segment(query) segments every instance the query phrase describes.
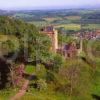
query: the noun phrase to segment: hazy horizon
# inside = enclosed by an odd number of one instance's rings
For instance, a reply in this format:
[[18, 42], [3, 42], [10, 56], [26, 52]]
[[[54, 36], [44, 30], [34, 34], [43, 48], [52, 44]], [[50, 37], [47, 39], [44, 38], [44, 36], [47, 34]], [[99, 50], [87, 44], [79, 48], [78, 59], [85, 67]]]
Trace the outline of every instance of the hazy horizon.
[[43, 9], [41, 10], [45, 9], [43, 10], [48, 9], [67, 9], [82, 8], [100, 8], [100, 0], [87, 0], [89, 1], [85, 0], [83, 1], [81, 0], [58, 0], [60, 1], [56, 0], [40, 0], [42, 1], [38, 0], [33, 0], [35, 1], [31, 0], [30, 1], [26, 0], [16, 0], [18, 1], [14, 0], [2, 0], [4, 1], [0, 1], [0, 9], [5, 10], [39, 10]]

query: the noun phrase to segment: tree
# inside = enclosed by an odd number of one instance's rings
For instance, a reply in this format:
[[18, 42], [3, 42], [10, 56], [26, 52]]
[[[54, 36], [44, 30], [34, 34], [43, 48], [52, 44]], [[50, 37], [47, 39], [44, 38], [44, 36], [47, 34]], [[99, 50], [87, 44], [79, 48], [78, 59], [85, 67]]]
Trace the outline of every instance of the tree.
[[[50, 52], [51, 42], [50, 38], [42, 33], [39, 32], [39, 31], [34, 25], [26, 23], [22, 21], [14, 19], [15, 18], [5, 17], [0, 17], [0, 41], [2, 38], [2, 47], [0, 48], [3, 53], [2, 52], [2, 56], [5, 56], [6, 54], [7, 61], [9, 57], [9, 60], [12, 60], [14, 61], [12, 62], [18, 63], [22, 63], [26, 64], [32, 62], [33, 65], [33, 62], [37, 63], [37, 61], [44, 62], [46, 62], [49, 58], [50, 60]], [[13, 74], [13, 70], [14, 68], [13, 69], [10, 65], [11, 77]], [[16, 55], [16, 57], [14, 56], [15, 59], [14, 60], [12, 58], [12, 57], [15, 53]], [[6, 37], [8, 38], [4, 40], [4, 37]], [[14, 67], [16, 66], [12, 66]], [[13, 81], [13, 78], [12, 79]]]
[[65, 67], [62, 67], [59, 72], [59, 74], [63, 77], [68, 80], [68, 83], [66, 84], [65, 85], [64, 91], [66, 91], [66, 94], [70, 96], [71, 98], [75, 96], [77, 99], [77, 97], [82, 98], [82, 100], [91, 98], [91, 91], [92, 87], [91, 89], [92, 84], [91, 77], [91, 70], [88, 65], [83, 62], [80, 60], [72, 60], [68, 62]]
[[[15, 44], [16, 46], [18, 41], [19, 43], [19, 44], [17, 48], [19, 52], [17, 61], [22, 61], [19, 59], [24, 59], [22, 60], [26, 62], [39, 61], [37, 60], [45, 61], [49, 58], [50, 54], [49, 50], [51, 45], [51, 41], [50, 38], [42, 33], [40, 33], [38, 29], [32, 24], [29, 24], [19, 20], [17, 20], [13, 18], [7, 17], [2, 17], [4, 16], [0, 17], [0, 34], [7, 36], [9, 37], [7, 38], [15, 37], [14, 39], [16, 38], [17, 42], [13, 42], [13, 38], [11, 40], [7, 40], [5, 44], [10, 46], [10, 52], [16, 53], [12, 51], [16, 51], [14, 47]], [[8, 49], [5, 50], [8, 51], [9, 51], [9, 47]]]
[[45, 62], [49, 59], [50, 55], [49, 48], [50, 50], [51, 45], [51, 41], [49, 37], [41, 33], [40, 34], [36, 34], [38, 35], [34, 38], [36, 39], [31, 40], [33, 41], [33, 43], [29, 43], [31, 42], [30, 40], [28, 44], [29, 44], [29, 60], [32, 61], [33, 60], [34, 61], [38, 61]]
[[69, 36], [66, 34], [59, 34], [58, 36], [59, 44], [63, 44], [71, 42], [74, 40], [71, 36]]
[[60, 54], [55, 54], [53, 57], [53, 62], [52, 60], [53, 64], [52, 69], [54, 72], [58, 72], [61, 67], [62, 67], [64, 63], [64, 59], [63, 56], [59, 55]]

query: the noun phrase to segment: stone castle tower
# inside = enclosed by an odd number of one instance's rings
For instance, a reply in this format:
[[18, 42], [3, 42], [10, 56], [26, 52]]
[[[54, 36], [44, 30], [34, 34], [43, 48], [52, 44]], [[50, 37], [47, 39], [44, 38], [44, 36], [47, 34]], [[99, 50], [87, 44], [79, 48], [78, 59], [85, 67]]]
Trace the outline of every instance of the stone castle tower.
[[58, 49], [58, 31], [56, 29], [55, 30], [53, 26], [47, 26], [43, 28], [42, 27], [41, 32], [42, 32], [49, 36], [51, 40], [52, 44], [51, 51], [55, 52], [56, 53]]
[[83, 40], [81, 36], [80, 41], [80, 47], [78, 51], [78, 55], [79, 54], [83, 51]]
[[54, 49], [57, 50], [58, 50], [58, 31], [54, 29], [53, 28], [54, 34]]

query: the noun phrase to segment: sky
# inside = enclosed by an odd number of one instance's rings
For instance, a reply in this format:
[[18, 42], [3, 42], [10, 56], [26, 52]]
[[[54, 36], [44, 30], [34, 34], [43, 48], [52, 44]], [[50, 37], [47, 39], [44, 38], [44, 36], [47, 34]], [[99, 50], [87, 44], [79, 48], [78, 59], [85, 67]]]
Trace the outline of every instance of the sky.
[[93, 7], [100, 6], [100, 0], [0, 0], [0, 9], [30, 9], [28, 8], [32, 9], [33, 7], [33, 9], [46, 8], [54, 8], [58, 7], [59, 9], [59, 7], [64, 8], [62, 7], [67, 8], [71, 8], [86, 7], [84, 6], [90, 7], [88, 6]]

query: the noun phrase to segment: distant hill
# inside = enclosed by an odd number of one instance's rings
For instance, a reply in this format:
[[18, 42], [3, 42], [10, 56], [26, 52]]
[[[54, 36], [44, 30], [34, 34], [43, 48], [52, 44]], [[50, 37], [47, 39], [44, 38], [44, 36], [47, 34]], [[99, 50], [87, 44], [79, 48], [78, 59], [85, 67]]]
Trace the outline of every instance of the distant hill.
[[4, 10], [0, 10], [0, 15], [2, 15], [6, 12]]
[[[78, 16], [82, 18], [84, 24], [85, 23], [91, 23], [89, 24], [94, 23], [92, 24], [97, 23], [95, 24], [100, 23], [100, 10], [99, 8], [95, 8], [89, 7], [91, 8], [84, 7], [83, 8], [71, 9], [59, 9], [55, 10], [57, 9], [49, 10], [21, 10], [15, 11], [17, 10], [13, 11], [10, 11], [0, 10], [0, 15], [6, 16], [10, 16], [15, 18], [18, 19], [22, 20], [26, 22], [39, 22], [39, 24], [44, 23], [48, 23], [48, 21], [44, 19], [47, 18], [55, 18], [59, 17], [62, 18], [62, 22], [61, 19], [60, 22], [59, 21], [59, 20], [56, 19], [54, 22], [55, 25], [55, 21], [56, 22], [61, 23], [66, 23], [64, 24], [69, 23], [73, 21], [68, 22], [70, 21], [66, 20], [65, 21], [65, 17], [70, 16]], [[80, 23], [80, 22], [76, 20], [77, 21], [72, 22], [75, 23]], [[52, 22], [51, 24], [53, 24]]]

